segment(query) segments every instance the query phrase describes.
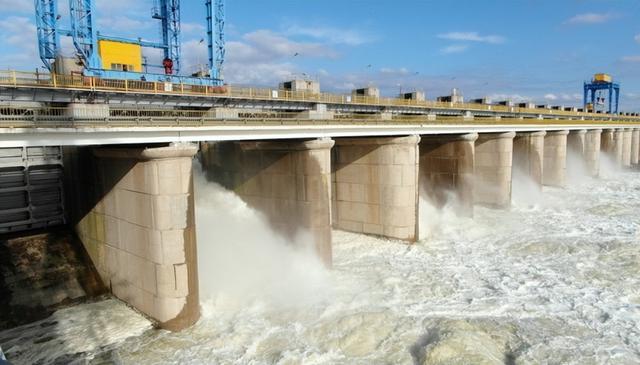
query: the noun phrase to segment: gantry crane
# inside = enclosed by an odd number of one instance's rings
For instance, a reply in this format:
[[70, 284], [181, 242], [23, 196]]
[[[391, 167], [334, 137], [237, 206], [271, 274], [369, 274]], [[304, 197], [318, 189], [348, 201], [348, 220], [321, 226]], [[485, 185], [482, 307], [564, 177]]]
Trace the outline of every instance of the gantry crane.
[[[596, 112], [601, 109], [610, 114], [617, 114], [619, 111], [620, 84], [613, 82], [613, 78], [609, 74], [600, 73], [593, 76], [592, 82], [584, 82], [584, 109]], [[607, 111], [606, 104], [608, 101], [608, 109]]]
[[[95, 4], [93, 0], [69, 0], [70, 18], [70, 29], [65, 29], [59, 25], [61, 16], [58, 12], [57, 0], [35, 0], [36, 22], [40, 56], [46, 68], [54, 73], [54, 63], [61, 55], [60, 36], [68, 36], [72, 38], [77, 57], [82, 65], [84, 75], [115, 79], [131, 79], [153, 81], [176, 81], [188, 83], [208, 85], [223, 85], [222, 70], [225, 54], [224, 26], [225, 28], [224, 0], [206, 0], [209, 50], [209, 77], [201, 78], [180, 75], [181, 59], [181, 48], [180, 33], [181, 21], [180, 0], [155, 0], [151, 16], [161, 22], [162, 42], [155, 42], [102, 35], [95, 29], [96, 19]], [[164, 56], [162, 65], [151, 65], [143, 62], [142, 48], [162, 48]], [[160, 67], [165, 71], [161, 73], [148, 72], [146, 67]]]

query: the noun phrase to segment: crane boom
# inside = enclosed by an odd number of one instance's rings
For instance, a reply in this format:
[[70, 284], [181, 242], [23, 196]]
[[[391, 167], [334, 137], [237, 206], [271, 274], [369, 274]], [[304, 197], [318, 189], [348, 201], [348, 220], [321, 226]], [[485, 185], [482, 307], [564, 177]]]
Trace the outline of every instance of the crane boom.
[[176, 74], [180, 72], [181, 58], [181, 44], [180, 40], [181, 30], [181, 21], [180, 0], [159, 0], [159, 5], [153, 16], [155, 18], [161, 20], [161, 30], [164, 47], [164, 60], [171, 60], [174, 66], [173, 68]]
[[35, 0], [36, 22], [37, 33], [39, 45], [39, 55], [46, 68], [51, 71], [52, 64], [59, 52], [60, 46], [60, 38], [57, 29], [57, 0]]
[[97, 33], [95, 29], [94, 8], [94, 2], [91, 0], [69, 0], [69, 7], [71, 15], [71, 33], [74, 46], [79, 55], [81, 60], [84, 64], [85, 68], [90, 69], [99, 69], [102, 67], [98, 51]]
[[223, 75], [223, 71], [225, 59], [225, 22], [225, 0], [215, 0], [215, 7], [212, 0], [206, 0], [208, 32], [208, 48], [210, 75], [216, 84], [222, 84], [224, 79]]

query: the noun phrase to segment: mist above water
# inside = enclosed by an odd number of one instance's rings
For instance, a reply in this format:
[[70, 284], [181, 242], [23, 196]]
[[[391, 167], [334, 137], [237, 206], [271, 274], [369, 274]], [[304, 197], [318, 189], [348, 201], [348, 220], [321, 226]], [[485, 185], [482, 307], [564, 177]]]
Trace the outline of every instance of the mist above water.
[[312, 244], [314, 238], [307, 232], [300, 230], [294, 239], [289, 239], [273, 230], [263, 214], [250, 207], [234, 193], [213, 182], [208, 181], [197, 162], [194, 166], [194, 190], [196, 205], [196, 218], [200, 293], [201, 301], [227, 306], [231, 308], [247, 306], [252, 302], [282, 306], [299, 306], [321, 299], [329, 289], [329, 273], [315, 253]]

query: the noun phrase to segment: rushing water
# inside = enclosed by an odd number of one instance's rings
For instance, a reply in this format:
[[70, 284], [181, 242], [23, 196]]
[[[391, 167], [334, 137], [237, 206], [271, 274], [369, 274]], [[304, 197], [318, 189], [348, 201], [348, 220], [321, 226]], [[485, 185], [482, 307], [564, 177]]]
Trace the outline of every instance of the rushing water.
[[262, 218], [231, 195], [211, 185], [198, 184], [198, 232], [204, 317], [193, 327], [180, 333], [151, 330], [148, 322], [114, 299], [60, 311], [47, 321], [0, 333], [0, 344], [16, 364], [55, 362], [145, 364], [592, 364], [640, 364], [640, 173], [617, 173], [598, 180], [586, 179], [565, 189], [546, 189], [543, 195], [533, 197], [514, 188], [514, 205], [510, 211], [477, 208], [473, 219], [456, 217], [447, 208], [440, 212], [424, 207], [421, 219], [428, 221], [428, 238], [413, 246], [391, 241], [341, 232], [334, 232], [334, 268], [326, 272], [306, 249], [297, 249], [270, 231]]

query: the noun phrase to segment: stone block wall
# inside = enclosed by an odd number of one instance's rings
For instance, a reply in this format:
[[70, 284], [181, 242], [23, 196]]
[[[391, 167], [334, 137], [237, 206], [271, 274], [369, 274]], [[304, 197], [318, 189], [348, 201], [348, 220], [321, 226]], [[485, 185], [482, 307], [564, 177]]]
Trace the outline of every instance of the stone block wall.
[[566, 185], [567, 155], [567, 139], [568, 131], [551, 131], [546, 134], [544, 142], [544, 158], [543, 181], [544, 185], [559, 187], [563, 187]]
[[518, 171], [528, 177], [541, 188], [543, 182], [544, 150], [545, 136], [547, 132], [540, 131], [538, 132], [528, 132], [518, 133], [514, 139], [513, 144], [513, 167], [514, 171]]
[[475, 142], [478, 137], [477, 133], [462, 135], [431, 135], [422, 137], [419, 146], [419, 174], [420, 194], [426, 194], [429, 201], [440, 207], [448, 203], [447, 198], [450, 193], [455, 194], [455, 207], [460, 214], [472, 216], [473, 212], [473, 190], [474, 176]]
[[334, 142], [329, 139], [304, 141], [227, 142], [202, 144], [202, 163], [208, 179], [219, 183], [226, 188], [233, 191], [252, 207], [265, 214], [271, 225], [275, 230], [293, 239], [298, 233], [306, 231], [312, 234], [316, 251], [327, 265], [332, 264], [330, 203], [331, 205], [331, 156], [330, 152]]
[[353, 232], [383, 236], [413, 242], [417, 240], [418, 188], [418, 144], [421, 139], [417, 136], [396, 138], [351, 138], [337, 139], [332, 158], [332, 173], [334, 192], [333, 224], [335, 228]]
[[632, 165], [637, 165], [640, 159], [640, 129], [632, 129], [631, 155], [631, 159], [630, 161]]
[[198, 149], [192, 144], [166, 147], [150, 148], [69, 148], [65, 151], [67, 183], [70, 198], [70, 206], [76, 231], [86, 248], [104, 282], [114, 295], [157, 321], [161, 327], [171, 330], [181, 330], [195, 323], [199, 317], [199, 303], [192, 176], [192, 159]]
[[632, 129], [628, 128], [622, 129], [622, 155], [621, 159], [622, 163], [622, 166], [627, 167], [631, 166], [632, 142]]
[[600, 163], [601, 143], [602, 129], [596, 129], [594, 130], [588, 130], [585, 135], [584, 144], [584, 157], [587, 174], [592, 177], [598, 177], [600, 170]]
[[516, 133], [510, 132], [508, 133], [494, 133], [480, 134], [478, 139], [475, 144], [475, 176], [474, 197], [475, 203], [500, 208], [504, 208], [509, 207], [511, 203], [512, 185], [513, 140]]

